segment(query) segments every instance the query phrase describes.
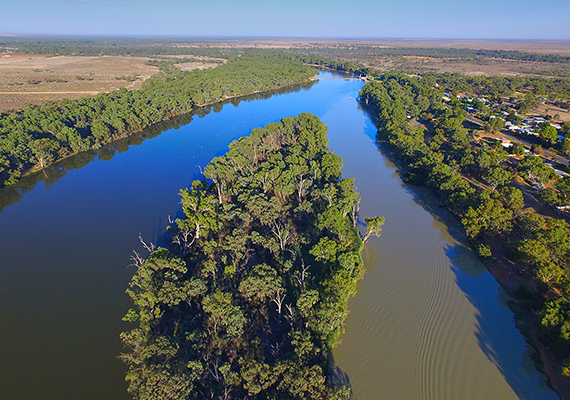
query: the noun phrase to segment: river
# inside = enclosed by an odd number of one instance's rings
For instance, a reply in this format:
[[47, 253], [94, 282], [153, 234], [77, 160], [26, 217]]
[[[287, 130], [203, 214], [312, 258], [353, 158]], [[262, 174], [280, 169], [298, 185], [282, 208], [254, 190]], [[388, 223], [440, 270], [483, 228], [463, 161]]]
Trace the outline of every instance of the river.
[[324, 72], [319, 82], [307, 87], [220, 105], [209, 111], [161, 125], [139, 138], [132, 138], [107, 149], [72, 157], [0, 194], [0, 308], [0, 385], [2, 398], [18, 400], [128, 399], [124, 378], [125, 368], [116, 356], [122, 351], [118, 334], [130, 326], [120, 320], [131, 304], [124, 292], [134, 271], [127, 266], [133, 249], [142, 252], [138, 233], [147, 241], [159, 242], [170, 217], [180, 213], [178, 190], [188, 186], [213, 157], [225, 153], [230, 142], [257, 127], [303, 112], [313, 113], [329, 126], [330, 145], [344, 160], [343, 177], [354, 177], [362, 199], [360, 216], [385, 215], [386, 221], [382, 237], [369, 240], [363, 254], [367, 271], [355, 297], [349, 302], [350, 313], [341, 344], [335, 349], [334, 358], [339, 377], [350, 382], [356, 399], [555, 399], [559, 397], [545, 385], [545, 377], [536, 371], [530, 357], [532, 352], [516, 328], [505, 293], [467, 247], [459, 225], [421, 189], [404, 185], [390, 162], [375, 145], [375, 127], [355, 100], [363, 82]]

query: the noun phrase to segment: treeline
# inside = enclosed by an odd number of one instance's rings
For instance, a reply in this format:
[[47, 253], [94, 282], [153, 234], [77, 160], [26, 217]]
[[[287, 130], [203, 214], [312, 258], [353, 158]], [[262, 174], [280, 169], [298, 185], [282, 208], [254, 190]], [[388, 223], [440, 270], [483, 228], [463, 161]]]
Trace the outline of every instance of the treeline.
[[133, 56], [148, 57], [166, 55], [185, 55], [204, 56], [218, 58], [230, 53], [228, 49], [213, 48], [202, 45], [196, 45], [194, 41], [189, 40], [181, 41], [147, 38], [142, 39], [130, 38], [90, 38], [36, 37], [23, 38], [19, 37], [13, 38], [5, 37], [0, 40], [0, 51], [14, 51], [24, 54], [74, 55], [93, 56], [97, 55], [120, 56]]
[[552, 54], [541, 54], [512, 50], [495, 50], [456, 48], [426, 48], [404, 47], [382, 47], [367, 45], [345, 45], [347, 46], [333, 47], [316, 46], [305, 51], [329, 58], [338, 58], [355, 57], [359, 58], [374, 57], [426, 57], [435, 58], [466, 59], [473, 60], [489, 58], [496, 59], [504, 59], [520, 61], [529, 61], [555, 63], [570, 63], [570, 57]]
[[[101, 54], [108, 55], [134, 56], [169, 55], [200, 55], [216, 57], [230, 48], [209, 47], [210, 43], [219, 46], [224, 43], [224, 39], [154, 38], [130, 38], [112, 37], [104, 38], [100, 37], [84, 38], [62, 37], [3, 37], [0, 42], [0, 49], [5, 48], [11, 49], [17, 48], [19, 52], [28, 54], [93, 55]], [[554, 63], [570, 63], [570, 57], [553, 54], [542, 54], [513, 50], [499, 50], [456, 48], [385, 47], [362, 44], [343, 45], [336, 47], [315, 45], [302, 50], [302, 52], [317, 55], [331, 60], [350, 57], [422, 57], [464, 59], [476, 60], [485, 58]], [[299, 49], [292, 49], [291, 52], [299, 52]]]
[[[570, 98], [570, 79], [560, 78], [545, 78], [533, 76], [471, 76], [458, 73], [445, 73], [425, 72], [421, 74], [425, 83], [432, 85], [438, 85], [443, 89], [451, 89], [453, 93], [466, 92], [481, 96], [486, 96], [502, 103], [502, 97], [512, 97], [517, 93], [524, 93], [523, 97], [517, 99], [526, 109], [537, 107], [541, 103], [537, 97], [544, 97], [560, 106], [567, 108], [567, 102]], [[373, 69], [365, 66], [361, 59], [347, 61], [346, 57], [331, 58], [316, 54], [302, 54], [290, 52], [290, 59], [299, 60], [308, 64], [321, 66], [343, 72], [351, 73], [357, 76], [368, 76], [373, 74]], [[284, 53], [280, 52], [274, 56], [285, 57]]]
[[90, 98], [45, 103], [38, 106], [27, 106], [22, 109], [0, 114], [0, 187], [14, 183], [24, 173], [33, 168], [41, 168], [63, 157], [93, 148], [96, 149], [113, 140], [127, 136], [160, 121], [189, 112], [195, 107], [220, 101], [224, 99], [262, 91], [267, 91], [308, 81], [314, 74], [313, 69], [300, 63], [286, 59], [245, 56], [240, 57], [230, 56], [227, 63], [211, 69], [187, 71], [171, 71], [167, 74], [158, 74], [147, 80], [141, 90], [128, 91], [124, 88], [110, 93], [102, 93]]
[[357, 76], [364, 76], [373, 71], [369, 68], [366, 68], [364, 64], [347, 60], [325, 58], [319, 55], [309, 54], [310, 52], [300, 54], [299, 49], [294, 49], [287, 51], [272, 49], [242, 48], [244, 49], [227, 49], [224, 51], [232, 51], [236, 54], [246, 54], [251, 56], [267, 58], [276, 58], [302, 62], [306, 64], [312, 65], [335, 70], [339, 72], [343, 72], [353, 74]]
[[[325, 125], [313, 115], [303, 114], [252, 131], [251, 135], [232, 143], [226, 155], [214, 158], [204, 171], [205, 180], [193, 182], [191, 189], [181, 190], [184, 215], [170, 227], [170, 249], [156, 248], [145, 261], [135, 254], [136, 272], [127, 291], [135, 305], [124, 318], [139, 325], [121, 336], [127, 350], [121, 357], [128, 365], [129, 392], [137, 399], [317, 399], [344, 399], [350, 396], [349, 388], [333, 383], [330, 355], [347, 317], [347, 299], [356, 292], [356, 281], [364, 274], [360, 255], [362, 241], [355, 226], [359, 200], [353, 179], [341, 179], [342, 160], [329, 150]], [[370, 219], [369, 234], [379, 234], [384, 218]]]
[[481, 49], [451, 48], [370, 48], [363, 48], [363, 52], [373, 50], [375, 54], [380, 54], [406, 56], [433, 57], [442, 58], [489, 58], [504, 59], [520, 61], [529, 61], [555, 63], [570, 63], [570, 57], [552, 54], [541, 54], [512, 50], [491, 50]]
[[[553, 169], [536, 156], [523, 157], [518, 163], [506, 162], [510, 158], [506, 149], [498, 142], [480, 143], [462, 126], [466, 112], [458, 108], [443, 107], [441, 103], [441, 92], [425, 79], [400, 75], [383, 75], [363, 88], [360, 94], [360, 102], [369, 108], [377, 119], [378, 139], [390, 147], [401, 161], [408, 182], [429, 187], [440, 197], [440, 201], [459, 218], [478, 256], [492, 257], [492, 244], [500, 243], [511, 260], [521, 268], [521, 273], [532, 274], [538, 281], [539, 293], [532, 294], [530, 288], [520, 287], [516, 295], [526, 301], [526, 305], [542, 315], [542, 330], [545, 340], [556, 348], [561, 359], [570, 356], [570, 229], [566, 220], [547, 217], [537, 214], [534, 209], [526, 207], [522, 191], [510, 183], [516, 178], [522, 184], [542, 188], [558, 179]], [[562, 194], [568, 196], [569, 180], [565, 178], [555, 184]], [[563, 294], [559, 300], [546, 300], [549, 287]], [[407, 123], [408, 115], [411, 120], [421, 121], [427, 128]], [[570, 370], [566, 365], [564, 373], [570, 376]], [[552, 188], [541, 191], [547, 194]]]

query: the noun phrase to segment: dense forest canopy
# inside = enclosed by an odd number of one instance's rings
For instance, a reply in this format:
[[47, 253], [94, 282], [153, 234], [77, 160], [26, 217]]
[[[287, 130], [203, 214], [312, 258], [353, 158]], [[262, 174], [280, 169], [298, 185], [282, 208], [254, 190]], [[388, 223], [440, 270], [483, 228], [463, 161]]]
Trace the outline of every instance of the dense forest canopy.
[[47, 102], [39, 106], [29, 106], [0, 115], [0, 187], [14, 182], [24, 173], [34, 167], [41, 168], [63, 157], [90, 149], [96, 149], [107, 143], [177, 115], [185, 114], [202, 105], [214, 103], [229, 98], [262, 91], [267, 91], [308, 81], [316, 71], [298, 61], [282, 58], [245, 56], [229, 56], [227, 63], [205, 70], [182, 71], [170, 70], [166, 73], [158, 74], [145, 82], [143, 89], [130, 91], [123, 88], [110, 93], [101, 93], [93, 97], [76, 100], [64, 100], [56, 102]]
[[[129, 391], [138, 399], [244, 399], [341, 399], [350, 396], [348, 388], [335, 384], [331, 378], [330, 352], [342, 330], [347, 313], [347, 299], [356, 292], [356, 281], [364, 274], [360, 252], [363, 243], [356, 227], [359, 199], [353, 180], [340, 178], [342, 160], [329, 149], [325, 125], [314, 115], [302, 114], [252, 131], [249, 136], [233, 142], [226, 155], [214, 158], [204, 171], [204, 179], [181, 191], [184, 217], [176, 220], [170, 229], [170, 249], [155, 249], [145, 261], [135, 256], [137, 268], [128, 291], [135, 305], [124, 318], [139, 325], [121, 335], [127, 350], [121, 357], [128, 365]], [[369, 218], [369, 234], [380, 234], [383, 217]]]

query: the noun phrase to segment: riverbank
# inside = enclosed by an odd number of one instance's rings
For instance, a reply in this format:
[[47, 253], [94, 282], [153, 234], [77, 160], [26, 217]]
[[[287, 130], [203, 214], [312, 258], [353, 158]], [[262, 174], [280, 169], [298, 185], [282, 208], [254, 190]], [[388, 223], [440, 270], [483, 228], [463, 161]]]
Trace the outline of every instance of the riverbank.
[[[570, 399], [570, 379], [563, 376], [561, 372], [562, 360], [557, 357], [547, 345], [541, 341], [539, 328], [540, 316], [536, 313], [521, 308], [517, 301], [513, 299], [509, 305], [514, 314], [515, 321], [517, 326], [526, 339], [528, 344], [534, 348], [538, 357], [533, 359], [538, 369], [548, 377], [548, 383], [560, 396], [562, 400]], [[528, 273], [520, 274], [516, 265], [506, 258], [503, 246], [496, 242], [485, 242], [490, 246], [495, 257], [491, 261], [483, 260], [484, 265], [495, 279], [509, 295], [514, 296], [515, 292], [523, 285], [536, 293], [538, 281]], [[555, 297], [555, 293], [551, 292], [548, 297]]]
[[[500, 241], [486, 240], [482, 242], [491, 247], [493, 257], [480, 260], [499, 285], [514, 299], [508, 303], [517, 327], [527, 342], [537, 353], [533, 360], [538, 370], [545, 374], [548, 379], [548, 385], [559, 394], [562, 400], [570, 399], [570, 380], [561, 374], [562, 360], [556, 357], [552, 350], [541, 341], [539, 328], [540, 316], [535, 312], [530, 312], [519, 305], [516, 300], [515, 295], [521, 284], [528, 288], [530, 292], [538, 293], [538, 280], [528, 273], [520, 274], [517, 266], [506, 257], [506, 252]], [[383, 153], [394, 163], [399, 176], [403, 179], [407, 171], [398, 158], [396, 153], [383, 146], [381, 142], [377, 141], [378, 146], [381, 147]], [[450, 210], [446, 208], [457, 220], [460, 225], [460, 218]], [[553, 291], [546, 296], [551, 297], [557, 296]], [[432, 194], [434, 192], [428, 188]]]
[[[233, 96], [224, 95], [221, 99], [201, 104], [195, 104], [195, 108], [198, 108], [212, 106], [223, 102], [248, 96], [252, 96], [257, 94], [261, 94], [268, 93], [288, 88], [299, 84], [294, 82], [293, 84], [280, 86], [272, 88], [267, 90], [259, 91], [255, 91]], [[319, 78], [315, 75], [308, 78], [308, 82], [301, 83], [301, 85], [306, 83], [318, 81]]]
[[[266, 124], [309, 110], [329, 126], [330, 147], [344, 159], [343, 175], [355, 177], [361, 197], [361, 216], [383, 214], [387, 221], [382, 238], [369, 240], [363, 252], [367, 271], [356, 296], [350, 299], [346, 331], [333, 357], [352, 384], [356, 399], [375, 400], [380, 392], [388, 400], [429, 398], [438, 400], [525, 399], [555, 400], [559, 398], [545, 383], [547, 377], [538, 373], [528, 358], [529, 349], [511, 320], [512, 315], [499, 301], [496, 281], [486, 273], [476, 276], [469, 271], [474, 255], [453, 239], [443, 225], [433, 220], [396, 177], [391, 164], [379, 153], [373, 139], [376, 129], [354, 100], [362, 85], [358, 80], [322, 79], [335, 76], [323, 71], [318, 84], [299, 90], [295, 87], [266, 95], [257, 95], [200, 110], [201, 114], [154, 127], [151, 133], [126, 139], [124, 143], [94, 155], [94, 160], [79, 168], [93, 156], [90, 151], [68, 159], [69, 173], [55, 165], [46, 179], [33, 188], [25, 187], [19, 202], [0, 213], [0, 225], [5, 226], [0, 242], [4, 268], [0, 272], [2, 303], [8, 306], [5, 328], [0, 335], [5, 344], [4, 360], [20, 360], [0, 377], [6, 398], [41, 398], [45, 393], [62, 400], [73, 400], [80, 391], [86, 400], [111, 399], [128, 400], [123, 366], [115, 357], [122, 351], [118, 333], [128, 328], [120, 319], [131, 305], [124, 291], [135, 270], [126, 267], [133, 250], [142, 251], [138, 237], [159, 244], [169, 218], [178, 218], [181, 207], [178, 191], [202, 176], [199, 169], [227, 150], [229, 143]], [[488, 358], [488, 348], [498, 351], [499, 357]], [[478, 263], [476, 274], [485, 268]]]
[[[490, 174], [498, 170], [510, 178], [514, 172], [501, 167], [502, 149], [477, 147], [461, 126], [465, 116], [448, 109], [438, 108], [436, 100], [441, 94], [422, 81], [413, 78], [407, 79], [388, 75], [366, 86], [360, 93], [361, 104], [367, 104], [379, 118], [377, 139], [391, 148], [399, 160], [405, 160], [405, 168], [410, 170], [399, 172], [411, 183], [428, 187], [440, 198], [439, 205], [444, 206], [458, 219], [470, 240], [465, 241], [477, 249], [476, 253], [489, 264], [497, 264], [497, 268], [487, 267], [495, 279], [509, 294], [518, 296], [520, 302], [519, 306], [525, 313], [516, 312], [520, 328], [523, 320], [528, 329], [520, 329], [521, 333], [534, 331], [527, 341], [537, 348], [538, 353], [543, 360], [536, 365], [549, 364], [544, 370], [549, 372], [551, 384], [564, 398], [568, 398], [565, 379], [561, 374], [561, 361], [554, 360], [540, 351], [544, 344], [538, 341], [540, 331], [541, 311], [546, 300], [557, 297], [556, 289], [541, 282], [538, 277], [552, 280], [522, 247], [528, 245], [529, 238], [524, 236], [522, 231], [513, 228], [520, 225], [523, 229], [527, 217], [543, 221], [531, 233], [539, 237], [550, 229], [550, 224], [535, 210], [524, 218], [516, 219], [529, 205], [519, 190], [490, 190], [486, 183], [493, 179]], [[430, 129], [416, 129], [406, 123], [406, 119], [418, 117], [421, 112], [432, 114]], [[401, 93], [422, 89], [437, 105], [425, 102], [421, 103]], [[528, 272], [522, 270], [509, 260], [530, 259], [526, 264]], [[507, 258], [506, 249], [510, 243], [519, 244]], [[545, 257], [552, 257], [553, 263], [563, 266], [549, 251]], [[560, 227], [560, 235], [567, 235], [565, 227]], [[510, 179], [501, 185], [495, 184], [492, 189], [510, 183]], [[517, 302], [516, 296], [512, 299], [511, 309]], [[531, 269], [536, 269], [537, 273], [530, 273]], [[411, 105], [421, 108], [412, 109]]]
[[[4, 143], [0, 156], [1, 185], [12, 185], [22, 176], [40, 170], [70, 155], [97, 148], [137, 133], [159, 122], [193, 111], [202, 106], [211, 105], [257, 93], [270, 93], [280, 89], [313, 81], [315, 70], [300, 63], [287, 60], [251, 57], [241, 58], [205, 72], [167, 74], [153, 79], [144, 89], [129, 91], [125, 89], [110, 93], [102, 93], [94, 97], [77, 100], [63, 101], [56, 111], [52, 104], [47, 103], [2, 115], [2, 129], [0, 135]], [[19, 148], [20, 143], [27, 143], [25, 151]], [[52, 121], [48, 127], [38, 121]]]

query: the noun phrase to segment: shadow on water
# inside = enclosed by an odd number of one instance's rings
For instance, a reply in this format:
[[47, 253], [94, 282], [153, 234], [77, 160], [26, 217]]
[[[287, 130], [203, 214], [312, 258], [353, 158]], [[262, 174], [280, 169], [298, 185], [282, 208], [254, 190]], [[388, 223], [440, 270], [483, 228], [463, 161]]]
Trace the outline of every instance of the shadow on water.
[[329, 359], [329, 365], [331, 365], [331, 379], [332, 385], [336, 387], [340, 386], [344, 386], [348, 388], [352, 392], [352, 388], [349, 375], [342, 371], [340, 367], [336, 366], [334, 359], [334, 357], [331, 352]]
[[[544, 376], [537, 372], [531, 360], [535, 350], [527, 346], [525, 354], [521, 354], [517, 352], [515, 347], [511, 342], [512, 335], [504, 332], [515, 329], [512, 314], [504, 300], [507, 295], [499, 285], [494, 286], [494, 290], [482, 289], [480, 282], [468, 273], [473, 269], [472, 265], [480, 262], [475, 259], [471, 249], [459, 243], [445, 249], [446, 254], [452, 262], [452, 269], [456, 276], [456, 283], [476, 310], [477, 323], [475, 333], [482, 351], [492, 363], [496, 366], [510, 386], [520, 399], [536, 399], [536, 390], [533, 394], [532, 386], [536, 385], [539, 389], [549, 391]], [[497, 303], [501, 304], [505, 312], [497, 312]]]
[[[474, 308], [476, 320], [474, 334], [483, 353], [496, 367], [519, 398], [527, 400], [536, 399], [537, 391], [544, 391], [544, 398], [552, 398], [556, 394], [546, 385], [546, 377], [537, 371], [531, 357], [535, 351], [525, 343], [522, 336], [514, 335], [517, 329], [514, 323], [514, 317], [507, 303], [509, 296], [488, 272], [486, 268], [466, 242], [467, 238], [459, 222], [449, 211], [437, 205], [439, 200], [428, 189], [402, 184], [412, 195], [415, 202], [431, 214], [436, 222], [434, 226], [438, 228], [442, 237], [448, 236], [453, 239], [444, 248], [445, 255], [449, 259], [456, 283]], [[526, 346], [525, 352], [521, 354], [521, 345]]]
[[[467, 237], [460, 223], [454, 215], [446, 209], [438, 205], [439, 199], [428, 188], [409, 185], [401, 181], [401, 172], [398, 159], [374, 137], [376, 132], [372, 121], [373, 116], [364, 109], [370, 118], [368, 123], [372, 125], [366, 132], [376, 143], [378, 150], [394, 168], [394, 173], [399, 175], [402, 187], [410, 193], [415, 203], [427, 211], [434, 220], [434, 227], [438, 229], [442, 237], [451, 239], [444, 249], [445, 255], [449, 259], [456, 283], [474, 308], [476, 320], [474, 334], [478, 341], [480, 348], [487, 358], [495, 365], [511, 388], [520, 399], [557, 398], [557, 394], [547, 385], [546, 376], [538, 372], [532, 358], [535, 350], [526, 343], [521, 335], [514, 335], [514, 332], [519, 333], [514, 323], [514, 316], [507, 303], [509, 296], [488, 272], [486, 268], [467, 244]], [[521, 352], [521, 345], [526, 346], [524, 352]]]
[[82, 168], [97, 159], [103, 161], [110, 161], [117, 153], [123, 153], [132, 147], [141, 145], [145, 140], [154, 138], [165, 132], [173, 129], [176, 130], [190, 123], [195, 117], [203, 118], [212, 112], [219, 113], [226, 105], [230, 104], [236, 107], [241, 103], [267, 99], [279, 95], [297, 92], [310, 88], [318, 81], [312, 81], [301, 85], [295, 85], [269, 92], [259, 93], [226, 100], [215, 104], [198, 108], [190, 113], [174, 117], [168, 120], [157, 123], [148, 128], [127, 137], [115, 141], [96, 150], [90, 150], [76, 154], [55, 163], [40, 171], [32, 173], [20, 179], [16, 184], [0, 189], [0, 213], [6, 208], [16, 203], [22, 199], [23, 195], [33, 190], [39, 183], [43, 182], [46, 188], [57, 182], [71, 171]]
[[[474, 334], [478, 341], [480, 348], [488, 359], [494, 364], [503, 376], [505, 380], [520, 399], [529, 400], [537, 398], [537, 388], [541, 391], [546, 391], [543, 398], [551, 398], [554, 393], [546, 384], [546, 377], [537, 371], [532, 359], [533, 349], [526, 344], [521, 336], [514, 340], [513, 335], [517, 329], [514, 323], [514, 316], [507, 304], [509, 296], [488, 272], [486, 268], [466, 242], [467, 238], [459, 222], [449, 211], [437, 205], [439, 200], [426, 188], [403, 184], [413, 196], [415, 202], [427, 211], [438, 223], [434, 224], [440, 231], [442, 237], [448, 236], [452, 238], [444, 249], [445, 255], [449, 259], [456, 283], [474, 308], [476, 321]], [[525, 353], [520, 353], [521, 344], [526, 347]]]
[[[459, 222], [449, 211], [437, 205], [437, 198], [428, 189], [415, 187], [406, 185], [413, 194], [414, 201], [428, 211], [433, 218], [442, 224], [437, 224], [442, 236], [449, 235], [453, 240], [444, 249], [446, 257], [450, 260], [452, 270], [455, 275], [455, 281], [475, 310], [476, 321], [474, 334], [478, 341], [480, 348], [486, 356], [497, 368], [503, 376], [505, 380], [520, 399], [536, 399], [537, 393], [536, 389], [547, 391], [544, 398], [553, 398], [549, 394], [555, 394], [547, 386], [545, 376], [537, 371], [532, 361], [532, 355], [535, 351], [526, 344], [521, 336], [514, 340], [513, 335], [516, 329], [514, 322], [514, 316], [507, 303], [509, 297], [503, 289], [487, 271], [486, 267], [479, 260], [473, 251], [466, 243], [467, 238]], [[525, 353], [520, 353], [521, 344], [526, 347]]]

